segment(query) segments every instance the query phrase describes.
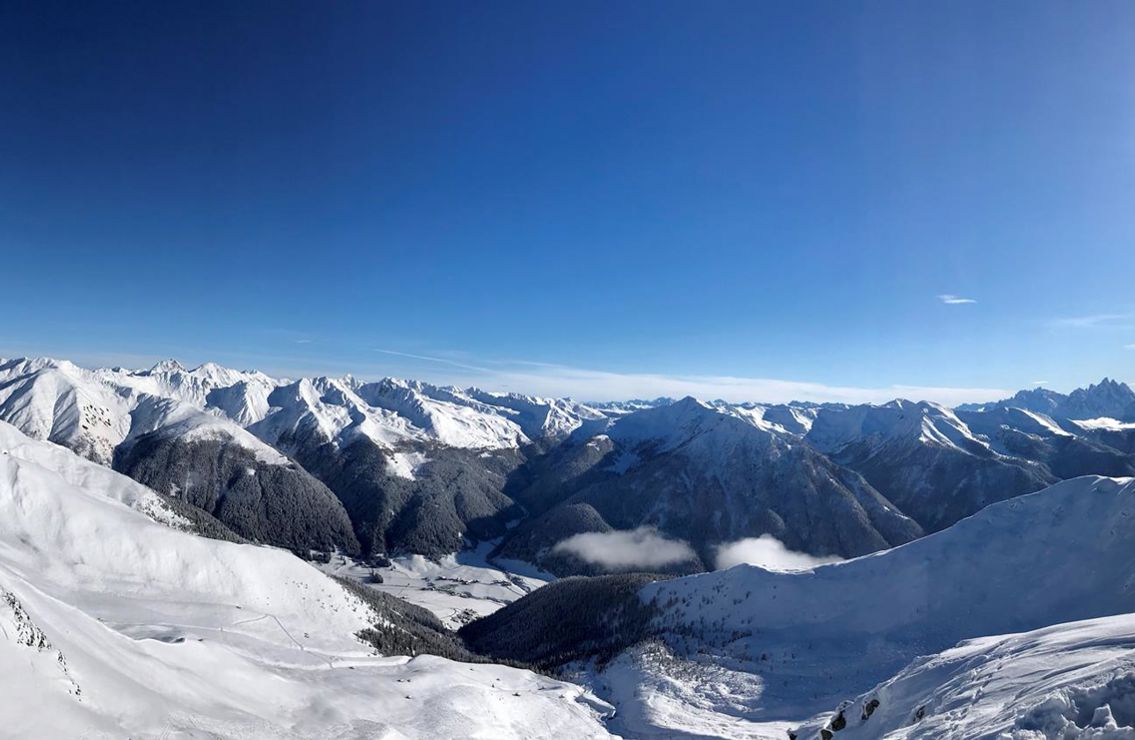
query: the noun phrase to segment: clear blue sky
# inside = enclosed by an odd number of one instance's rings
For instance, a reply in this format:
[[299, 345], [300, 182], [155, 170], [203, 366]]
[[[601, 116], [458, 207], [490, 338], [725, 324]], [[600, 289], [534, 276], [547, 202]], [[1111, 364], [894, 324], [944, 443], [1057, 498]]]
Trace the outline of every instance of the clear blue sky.
[[[167, 355], [192, 363], [210, 360], [281, 373], [389, 374], [590, 396], [647, 395], [669, 387], [736, 379], [739, 396], [762, 392], [758, 378], [868, 389], [897, 385], [1008, 390], [1042, 381], [1061, 390], [1102, 377], [1135, 378], [1135, 218], [1135, 4], [1128, 2], [830, 2], [81, 3], [0, 3], [0, 316], [0, 355], [53, 354], [89, 363], [143, 364]], [[943, 294], [977, 301], [945, 304]]]

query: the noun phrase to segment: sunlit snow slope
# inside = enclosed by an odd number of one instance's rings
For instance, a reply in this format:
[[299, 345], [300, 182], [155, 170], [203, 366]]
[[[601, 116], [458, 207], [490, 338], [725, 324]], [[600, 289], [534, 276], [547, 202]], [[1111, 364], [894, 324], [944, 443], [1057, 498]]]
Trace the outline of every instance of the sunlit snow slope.
[[599, 715], [606, 708], [577, 687], [504, 666], [460, 664], [430, 656], [414, 658], [376, 656], [353, 636], [375, 620], [376, 614], [332, 580], [284, 550], [205, 539], [177, 529], [178, 520], [149, 489], [52, 444], [32, 440], [0, 422], [0, 713], [0, 736], [19, 738], [191, 738], [606, 737]]
[[1058, 625], [1026, 633], [973, 639], [939, 654], [923, 657], [861, 697], [838, 706], [832, 716], [794, 731], [799, 740], [824, 737], [824, 729], [838, 740], [931, 740], [973, 738], [997, 738], [1007, 740], [1130, 740], [1135, 737], [1135, 615], [1130, 614]]

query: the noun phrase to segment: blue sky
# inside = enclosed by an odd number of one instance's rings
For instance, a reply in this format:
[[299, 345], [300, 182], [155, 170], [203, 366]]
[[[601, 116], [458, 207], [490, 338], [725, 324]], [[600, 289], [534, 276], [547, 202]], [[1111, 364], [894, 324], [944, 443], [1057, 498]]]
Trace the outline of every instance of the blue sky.
[[169, 355], [189, 364], [210, 360], [287, 375], [355, 372], [594, 398], [683, 393], [764, 400], [794, 397], [872, 399], [901, 394], [957, 401], [1042, 382], [1062, 390], [1107, 376], [1135, 381], [1135, 5], [1125, 2], [855, 3], [842, 2], [299, 3], [6, 3], [0, 10], [0, 250], [6, 275], [0, 297], [0, 355], [52, 354], [91, 364], [143, 365]]

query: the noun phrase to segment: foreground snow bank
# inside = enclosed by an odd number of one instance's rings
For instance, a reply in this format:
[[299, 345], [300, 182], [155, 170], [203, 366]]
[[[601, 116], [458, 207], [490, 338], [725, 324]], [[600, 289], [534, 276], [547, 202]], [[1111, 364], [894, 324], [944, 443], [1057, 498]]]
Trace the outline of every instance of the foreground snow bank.
[[203, 539], [170, 527], [147, 514], [159, 500], [146, 488], [51, 444], [29, 440], [9, 426], [0, 423], [0, 661], [0, 737], [249, 737], [264, 738], [607, 737], [600, 716], [610, 710], [578, 687], [502, 666], [461, 664], [430, 656], [414, 658], [376, 656], [354, 637], [377, 617], [362, 601], [307, 564], [282, 550]]
[[1135, 738], [1135, 615], [1124, 615], [1054, 626], [1022, 634], [974, 639], [936, 655], [923, 657], [871, 691], [840, 707], [830, 719], [801, 728], [795, 733], [800, 740], [819, 736], [824, 728], [838, 740], [869, 740], [885, 737], [891, 740], [988, 737], [1024, 740], [1089, 738], [1111, 740]]

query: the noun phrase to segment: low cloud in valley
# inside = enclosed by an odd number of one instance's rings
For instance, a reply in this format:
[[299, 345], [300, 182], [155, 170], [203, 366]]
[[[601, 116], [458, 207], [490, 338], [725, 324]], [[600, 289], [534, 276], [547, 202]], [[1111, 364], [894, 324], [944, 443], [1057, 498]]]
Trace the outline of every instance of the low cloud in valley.
[[636, 529], [601, 533], [580, 533], [567, 538], [554, 545], [553, 552], [572, 554], [588, 563], [613, 570], [626, 569], [647, 569], [696, 560], [696, 554], [685, 541], [666, 538], [652, 527], [640, 527]]
[[759, 566], [768, 570], [781, 571], [794, 571], [805, 570], [828, 563], [838, 562], [842, 559], [834, 556], [818, 557], [800, 552], [790, 550], [781, 542], [770, 534], [754, 538], [747, 538], [720, 546], [717, 551], [716, 565], [718, 569], [723, 569], [744, 563]]

